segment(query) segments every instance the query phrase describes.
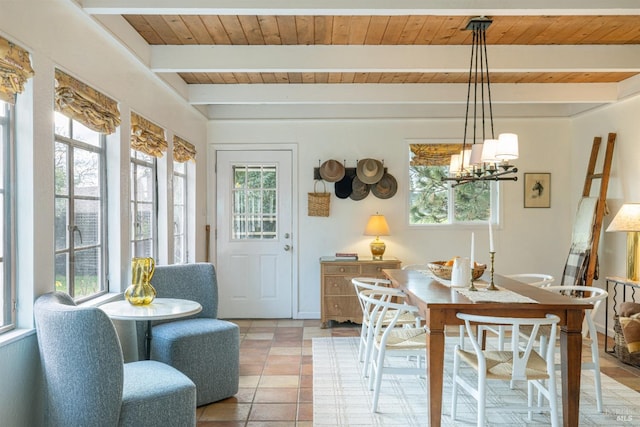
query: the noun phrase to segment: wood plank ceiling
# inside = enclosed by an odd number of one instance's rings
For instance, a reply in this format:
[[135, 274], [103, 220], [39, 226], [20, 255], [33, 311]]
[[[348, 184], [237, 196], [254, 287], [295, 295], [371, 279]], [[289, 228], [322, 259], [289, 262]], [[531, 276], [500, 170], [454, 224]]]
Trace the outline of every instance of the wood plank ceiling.
[[[377, 46], [404, 45], [470, 45], [471, 33], [463, 30], [471, 16], [252, 16], [242, 15], [222, 16], [200, 15], [124, 15], [125, 20], [151, 45], [242, 45], [253, 46], [276, 45], [362, 45]], [[487, 44], [493, 45], [640, 45], [640, 20], [638, 16], [495, 16], [487, 32]], [[382, 72], [300, 72], [278, 73], [256, 72], [203, 73], [183, 72], [179, 75], [189, 84], [214, 84], [331, 83], [466, 83], [468, 73]], [[634, 76], [636, 72], [498, 72], [490, 74], [492, 83], [600, 83], [619, 82]]]
[[353, 116], [358, 108], [360, 117], [459, 117], [466, 101], [471, 35], [466, 26], [471, 17], [488, 16], [493, 20], [487, 31], [489, 66], [495, 112], [512, 116], [569, 116], [640, 93], [640, 2], [633, 0], [543, 0], [532, 2], [506, 2], [502, 0], [467, 2], [440, 0], [248, 0], [79, 0], [81, 7], [154, 72], [209, 117], [244, 117], [271, 114], [313, 116], [312, 108], [324, 117]]

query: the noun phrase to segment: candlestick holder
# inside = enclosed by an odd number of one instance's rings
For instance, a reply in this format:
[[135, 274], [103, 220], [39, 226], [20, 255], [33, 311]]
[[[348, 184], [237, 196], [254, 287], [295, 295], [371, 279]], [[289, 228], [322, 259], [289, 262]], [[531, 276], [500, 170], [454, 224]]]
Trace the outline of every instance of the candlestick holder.
[[474, 277], [473, 279], [474, 272], [473, 263], [470, 269], [470, 284], [468, 288], [469, 291], [478, 291], [478, 290], [474, 285]]
[[490, 254], [490, 264], [491, 262], [490, 269], [490, 284], [487, 289], [490, 290], [499, 290], [499, 288], [495, 286], [494, 279], [494, 263], [495, 251], [491, 251]]

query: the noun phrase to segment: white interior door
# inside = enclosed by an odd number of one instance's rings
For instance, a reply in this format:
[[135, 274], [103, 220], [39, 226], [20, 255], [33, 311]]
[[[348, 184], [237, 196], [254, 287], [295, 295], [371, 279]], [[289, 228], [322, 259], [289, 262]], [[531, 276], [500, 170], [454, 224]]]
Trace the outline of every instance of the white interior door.
[[292, 313], [292, 165], [292, 152], [287, 150], [259, 151], [231, 151], [223, 150], [216, 152], [217, 211], [216, 266], [219, 288], [219, 316], [225, 318], [292, 318]]

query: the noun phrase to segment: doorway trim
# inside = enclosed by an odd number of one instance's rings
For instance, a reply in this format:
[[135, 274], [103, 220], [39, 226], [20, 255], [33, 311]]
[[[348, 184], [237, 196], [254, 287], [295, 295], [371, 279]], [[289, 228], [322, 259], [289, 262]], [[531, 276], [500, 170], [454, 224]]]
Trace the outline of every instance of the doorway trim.
[[291, 231], [293, 235], [291, 241], [293, 247], [292, 262], [292, 304], [291, 311], [293, 319], [300, 319], [299, 312], [299, 251], [299, 196], [298, 145], [294, 143], [227, 143], [215, 144], [207, 144], [207, 211], [206, 224], [210, 226], [209, 236], [210, 242], [210, 250], [208, 262], [214, 263], [217, 258], [217, 243], [215, 226], [217, 222], [218, 211], [217, 206], [217, 184], [216, 177], [217, 151], [291, 151], [291, 206], [292, 210], [291, 221]]

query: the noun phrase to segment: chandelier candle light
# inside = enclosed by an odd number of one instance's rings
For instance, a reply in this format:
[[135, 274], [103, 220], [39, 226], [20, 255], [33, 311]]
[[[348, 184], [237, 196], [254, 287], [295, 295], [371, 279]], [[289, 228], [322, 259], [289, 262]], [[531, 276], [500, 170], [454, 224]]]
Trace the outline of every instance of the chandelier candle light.
[[[518, 136], [513, 133], [501, 133], [496, 140], [494, 134], [493, 117], [486, 40], [486, 30], [493, 21], [486, 17], [476, 17], [471, 19], [465, 29], [473, 31], [471, 58], [469, 72], [464, 131], [462, 150], [459, 154], [452, 155], [449, 171], [450, 177], [442, 177], [442, 181], [455, 181], [454, 186], [471, 182], [492, 180], [497, 181], [508, 180], [517, 181], [517, 176], [506, 176], [517, 173], [518, 169], [508, 162], [519, 158], [518, 145]], [[472, 82], [474, 91], [473, 100], [473, 133], [468, 144], [467, 139], [471, 101], [471, 92]], [[490, 133], [485, 130], [485, 113], [489, 116]], [[482, 134], [478, 129], [478, 122], [481, 118]]]

